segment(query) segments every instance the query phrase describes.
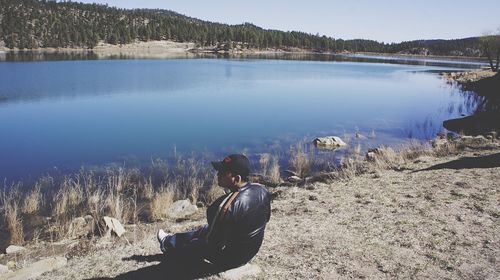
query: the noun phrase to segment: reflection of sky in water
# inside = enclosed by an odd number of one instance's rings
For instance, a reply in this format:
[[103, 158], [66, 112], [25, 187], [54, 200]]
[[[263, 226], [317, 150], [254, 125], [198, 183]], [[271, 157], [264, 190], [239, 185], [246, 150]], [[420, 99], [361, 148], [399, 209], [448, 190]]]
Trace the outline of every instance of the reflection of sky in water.
[[399, 143], [406, 138], [429, 139], [442, 130], [442, 121], [451, 117], [456, 117], [470, 109], [462, 96], [442, 82], [437, 75], [425, 72], [431, 67], [344, 62], [317, 62], [262, 60], [194, 60], [63, 61], [59, 62], [0, 63], [0, 96], [4, 97], [0, 105], [0, 177], [12, 177], [50, 170], [53, 166], [72, 168], [88, 164], [101, 164], [120, 161], [148, 162], [153, 157], [166, 157], [175, 145], [178, 152], [207, 151], [218, 154], [245, 150], [254, 153], [276, 150], [276, 145], [287, 149], [290, 143], [319, 136], [332, 135], [348, 136], [357, 131], [368, 135], [373, 129], [377, 135], [375, 139], [362, 142], [363, 147]]

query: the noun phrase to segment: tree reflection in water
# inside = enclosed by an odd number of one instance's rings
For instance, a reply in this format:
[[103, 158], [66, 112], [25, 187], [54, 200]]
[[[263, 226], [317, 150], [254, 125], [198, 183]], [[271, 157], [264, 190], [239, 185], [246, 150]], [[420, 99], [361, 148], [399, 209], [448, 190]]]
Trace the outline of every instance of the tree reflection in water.
[[[469, 115], [463, 118], [457, 119], [453, 119], [444, 121], [443, 126], [447, 129], [457, 133], [462, 133], [470, 135], [476, 135], [494, 132], [498, 134], [500, 131], [500, 75], [498, 72], [495, 76], [483, 79], [482, 80], [461, 85], [457, 85], [459, 92], [463, 97], [463, 104]], [[460, 106], [458, 109], [461, 114], [463, 109]]]

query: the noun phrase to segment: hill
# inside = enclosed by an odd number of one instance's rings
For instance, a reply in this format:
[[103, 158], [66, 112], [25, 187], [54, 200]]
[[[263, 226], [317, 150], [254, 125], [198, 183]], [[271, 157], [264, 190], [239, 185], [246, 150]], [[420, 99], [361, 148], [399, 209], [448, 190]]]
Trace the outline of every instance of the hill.
[[478, 57], [483, 55], [477, 37], [452, 40], [419, 40], [389, 44], [365, 39], [346, 40], [296, 31], [287, 32], [262, 28], [250, 23], [231, 25], [206, 21], [179, 14], [170, 10], [152, 9], [121, 9], [105, 5], [64, 2], [28, 0], [0, 0], [0, 47], [11, 49], [67, 48], [71, 47], [92, 49], [100, 42], [116, 45], [142, 41], [155, 41], [164, 40], [195, 43], [198, 48], [215, 48], [229, 50], [236, 46], [255, 49], [286, 49], [295, 48], [317, 52], [369, 52]]

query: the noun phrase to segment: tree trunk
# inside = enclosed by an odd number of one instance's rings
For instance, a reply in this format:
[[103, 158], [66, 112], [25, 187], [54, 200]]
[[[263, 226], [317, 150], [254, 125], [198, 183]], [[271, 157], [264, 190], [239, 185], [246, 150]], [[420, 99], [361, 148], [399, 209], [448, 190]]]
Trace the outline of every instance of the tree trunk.
[[494, 70], [492, 71], [497, 72], [498, 72], [499, 68], [500, 60], [500, 47], [497, 51], [496, 56], [496, 66]]
[[495, 72], [495, 68], [494, 66], [492, 57], [488, 54], [487, 58], [490, 65], [491, 70], [494, 72]]

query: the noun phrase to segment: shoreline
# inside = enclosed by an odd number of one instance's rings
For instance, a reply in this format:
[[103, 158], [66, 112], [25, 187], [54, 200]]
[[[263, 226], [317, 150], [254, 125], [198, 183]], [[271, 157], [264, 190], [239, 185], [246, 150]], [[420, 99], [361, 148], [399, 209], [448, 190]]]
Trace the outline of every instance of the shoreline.
[[433, 55], [424, 55], [414, 54], [394, 53], [390, 53], [368, 52], [358, 52], [355, 54], [367, 55], [386, 56], [408, 58], [419, 58], [440, 59], [459, 60], [463, 60], [467, 61], [468, 60], [476, 62], [487, 62], [487, 59], [484, 57], [477, 57], [459, 56], [455, 56]]
[[[270, 187], [273, 196], [271, 221], [268, 225], [262, 248], [251, 263], [262, 268], [262, 277], [269, 279], [310, 278], [334, 278], [351, 276], [384, 279], [388, 276], [407, 278], [412, 275], [423, 278], [431, 276], [454, 278], [475, 273], [471, 267], [480, 268], [486, 276], [494, 275], [495, 262], [488, 262], [489, 258], [498, 259], [498, 220], [499, 210], [495, 199], [500, 180], [500, 140], [481, 137], [464, 137], [453, 140], [436, 139], [431, 150], [424, 147], [414, 147], [396, 152], [390, 149], [379, 149], [373, 158], [350, 163], [338, 171], [306, 182]], [[0, 264], [11, 270], [6, 275], [10, 277], [39, 260], [64, 257], [65, 264], [36, 279], [76, 279], [96, 277], [136, 276], [147, 275], [148, 270], [157, 266], [158, 262], [134, 262], [130, 256], [148, 258], [160, 254], [154, 234], [158, 228], [164, 228], [171, 232], [182, 232], [205, 224], [204, 206], [192, 216], [181, 220], [171, 219], [146, 223], [125, 224], [126, 233], [121, 237], [64, 238], [58, 241], [32, 241], [27, 243], [24, 250], [15, 254], [0, 255]], [[218, 275], [208, 279], [220, 279]], [[104, 249], [110, 254], [101, 254]], [[290, 229], [283, 233], [282, 228]], [[319, 264], [323, 269], [316, 269]]]
[[479, 70], [474, 70], [462, 72], [444, 72], [440, 73], [441, 76], [449, 82], [452, 83], [457, 83], [461, 85], [466, 85], [468, 84], [477, 82], [483, 79], [493, 77], [496, 73], [490, 70], [481, 69]]
[[127, 56], [142, 57], [161, 58], [189, 56], [198, 54], [239, 55], [243, 55], [290, 54], [327, 55], [333, 55], [368, 56], [419, 59], [445, 59], [470, 62], [486, 62], [485, 58], [477, 57], [455, 56], [419, 55], [392, 53], [364, 52], [350, 52], [346, 51], [340, 52], [322, 52], [311, 50], [297, 48], [267, 49], [248, 49], [238, 45], [234, 48], [229, 50], [219, 49], [215, 46], [205, 47], [199, 47], [196, 43], [190, 42], [178, 42], [166, 40], [160, 41], [137, 41], [129, 44], [119, 45], [114, 45], [100, 42], [97, 46], [92, 49], [86, 48], [57, 48], [19, 49], [11, 49], [4, 47], [0, 47], [0, 54], [4, 55], [8, 53], [32, 53], [45, 54], [68, 53], [93, 53], [100, 57], [119, 55]]
[[70, 47], [66, 48], [52, 48], [22, 49], [9, 49], [5, 47], [0, 47], [0, 52], [8, 53], [9, 52], [15, 53], [20, 52], [47, 53], [73, 52], [82, 53], [93, 52], [99, 54], [106, 54], [133, 53], [141, 55], [142, 54], [161, 54], [182, 53], [186, 54], [193, 53], [201, 53], [236, 54], [254, 54], [294, 53], [323, 54], [334, 54], [329, 52], [317, 52], [297, 48], [277, 49], [269, 49], [265, 50], [259, 49], [250, 49], [238, 47], [230, 50], [217, 49], [215, 46], [207, 47], [198, 47], [194, 42], [178, 42], [167, 40], [163, 40], [159, 41], [149, 41], [145, 42], [141, 41], [137, 41], [133, 43], [120, 45], [114, 45], [106, 43], [100, 43], [95, 47], [91, 49], [87, 48], [74, 48]]

